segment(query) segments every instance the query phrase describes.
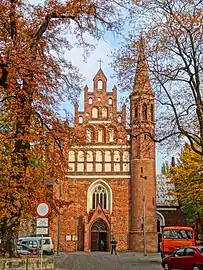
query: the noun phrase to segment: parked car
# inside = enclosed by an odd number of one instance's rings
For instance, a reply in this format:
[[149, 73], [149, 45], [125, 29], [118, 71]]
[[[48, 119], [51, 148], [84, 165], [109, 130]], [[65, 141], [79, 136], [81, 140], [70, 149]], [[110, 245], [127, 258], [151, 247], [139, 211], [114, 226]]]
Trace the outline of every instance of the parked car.
[[31, 247], [23, 244], [18, 243], [17, 246], [17, 252], [21, 255], [36, 255], [40, 254], [40, 249]]
[[185, 247], [177, 249], [173, 254], [162, 259], [162, 267], [166, 270], [176, 269], [193, 270], [203, 270], [203, 246], [199, 246], [195, 247], [191, 246], [192, 247]]
[[[41, 250], [41, 244], [42, 238], [40, 237], [23, 237], [18, 239], [18, 242], [29, 246], [35, 248], [40, 248]], [[46, 255], [50, 255], [54, 254], [54, 247], [53, 242], [51, 237], [43, 237], [43, 246], [42, 244], [43, 254]]]

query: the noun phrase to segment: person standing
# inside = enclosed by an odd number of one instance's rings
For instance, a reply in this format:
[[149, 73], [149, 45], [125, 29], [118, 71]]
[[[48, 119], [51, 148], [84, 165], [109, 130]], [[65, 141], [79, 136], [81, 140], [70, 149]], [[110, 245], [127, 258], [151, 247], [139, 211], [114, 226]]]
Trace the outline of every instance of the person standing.
[[104, 241], [102, 240], [100, 240], [100, 251], [104, 251]]
[[116, 248], [117, 242], [114, 237], [113, 237], [110, 243], [111, 245], [111, 254], [112, 256], [114, 252], [116, 256], [117, 254]]

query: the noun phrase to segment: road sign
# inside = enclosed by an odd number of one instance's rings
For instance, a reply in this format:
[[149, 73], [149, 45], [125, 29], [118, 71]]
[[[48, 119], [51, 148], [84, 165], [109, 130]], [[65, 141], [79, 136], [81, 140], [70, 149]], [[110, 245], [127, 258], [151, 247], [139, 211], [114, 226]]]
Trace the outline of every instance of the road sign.
[[39, 235], [48, 235], [48, 227], [44, 228], [38, 227], [36, 229], [36, 234]]
[[37, 216], [43, 218], [48, 217], [51, 211], [51, 210], [50, 206], [48, 202], [45, 201], [43, 202], [38, 203], [37, 208]]
[[49, 223], [48, 225], [49, 221], [48, 223], [48, 218], [37, 218], [37, 227], [48, 227]]

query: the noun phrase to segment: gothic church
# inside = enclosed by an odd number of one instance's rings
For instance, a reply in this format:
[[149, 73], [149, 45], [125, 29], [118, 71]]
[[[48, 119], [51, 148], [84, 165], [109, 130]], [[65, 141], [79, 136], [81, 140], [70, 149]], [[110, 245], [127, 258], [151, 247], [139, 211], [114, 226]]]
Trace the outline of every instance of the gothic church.
[[[136, 70], [134, 86], [130, 95], [130, 129], [126, 129], [126, 108], [124, 104], [121, 111], [117, 111], [117, 90], [115, 86], [110, 92], [107, 87], [107, 78], [100, 67], [93, 80], [93, 90], [85, 86], [84, 91], [84, 111], [79, 111], [77, 103], [75, 106], [74, 129], [78, 131], [83, 130], [86, 144], [72, 145], [68, 153], [68, 175], [63, 187], [63, 193], [69, 200], [75, 202], [68, 207], [62, 207], [60, 215], [60, 246], [62, 251], [72, 251], [76, 250], [93, 251], [99, 250], [101, 239], [104, 243], [104, 250], [110, 250], [110, 241], [113, 236], [117, 240], [117, 250], [125, 250], [144, 251], [143, 229], [146, 233], [146, 244], [147, 252], [157, 252], [156, 187], [155, 156], [155, 145], [145, 133], [149, 131], [153, 134], [155, 129], [154, 114], [154, 93], [150, 85], [146, 60], [143, 46], [141, 44]], [[57, 244], [57, 217], [52, 222], [50, 228], [50, 234]]]

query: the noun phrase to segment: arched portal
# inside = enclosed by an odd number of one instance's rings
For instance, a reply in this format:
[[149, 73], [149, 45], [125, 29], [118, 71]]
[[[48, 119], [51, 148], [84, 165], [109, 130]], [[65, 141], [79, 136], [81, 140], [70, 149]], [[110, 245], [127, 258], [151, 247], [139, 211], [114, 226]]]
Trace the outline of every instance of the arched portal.
[[91, 230], [91, 251], [107, 251], [107, 245], [108, 247], [107, 238], [108, 231], [106, 223], [103, 220], [99, 219], [92, 225]]

